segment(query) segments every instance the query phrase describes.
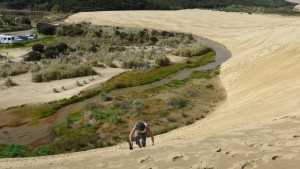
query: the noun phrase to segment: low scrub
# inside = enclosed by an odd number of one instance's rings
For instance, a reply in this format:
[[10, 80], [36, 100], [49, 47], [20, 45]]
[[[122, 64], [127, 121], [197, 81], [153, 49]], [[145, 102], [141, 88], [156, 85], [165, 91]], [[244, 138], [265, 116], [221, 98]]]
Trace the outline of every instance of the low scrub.
[[76, 65], [60, 64], [56, 65], [52, 64], [48, 69], [44, 69], [32, 75], [32, 81], [35, 82], [49, 82], [49, 81], [65, 79], [79, 77], [94, 75], [98, 74], [91, 68], [91, 67], [83, 65], [75, 66]]
[[101, 111], [95, 111], [91, 113], [93, 114], [91, 114], [94, 119], [99, 120], [107, 120], [112, 123], [115, 124], [122, 123], [122, 119], [121, 118], [118, 111], [114, 109], [108, 108], [105, 109]]
[[187, 104], [188, 101], [184, 98], [179, 96], [177, 96], [169, 98], [167, 102], [167, 106], [169, 106], [171, 108], [175, 109], [179, 109], [184, 108]]
[[26, 146], [20, 145], [13, 145], [15, 144], [8, 145], [0, 144], [0, 158], [9, 158], [20, 157], [24, 157], [26, 152]]
[[1, 67], [0, 68], [0, 77], [5, 78], [5, 77], [14, 76], [26, 73], [28, 72], [28, 68], [26, 64], [14, 64], [10, 65], [5, 65]]
[[211, 49], [203, 45], [198, 44], [196, 45], [185, 47], [180, 48], [174, 51], [173, 54], [178, 56], [187, 57], [200, 56], [205, 54], [209, 52], [210, 50], [211, 52]]
[[17, 85], [16, 83], [11, 80], [13, 79], [8, 78], [7, 79], [4, 83], [4, 85], [8, 87], [9, 88], [14, 86], [18, 86]]

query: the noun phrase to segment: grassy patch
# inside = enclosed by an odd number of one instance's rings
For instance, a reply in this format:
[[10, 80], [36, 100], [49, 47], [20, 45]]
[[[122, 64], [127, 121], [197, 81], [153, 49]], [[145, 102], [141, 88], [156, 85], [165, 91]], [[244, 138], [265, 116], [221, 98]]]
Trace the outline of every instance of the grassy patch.
[[26, 146], [20, 145], [13, 145], [15, 144], [8, 145], [0, 144], [0, 158], [9, 158], [20, 157], [24, 157], [26, 152]]
[[112, 78], [106, 82], [102, 85], [101, 89], [105, 91], [109, 91], [114, 89], [123, 88], [141, 85], [149, 84], [162, 79], [181, 70], [185, 68], [191, 68], [201, 66], [214, 61], [215, 51], [211, 51], [199, 59], [198, 59], [192, 63], [186, 64], [179, 63], [164, 67], [157, 68], [152, 70], [144, 71], [131, 71], [125, 72], [119, 75]]

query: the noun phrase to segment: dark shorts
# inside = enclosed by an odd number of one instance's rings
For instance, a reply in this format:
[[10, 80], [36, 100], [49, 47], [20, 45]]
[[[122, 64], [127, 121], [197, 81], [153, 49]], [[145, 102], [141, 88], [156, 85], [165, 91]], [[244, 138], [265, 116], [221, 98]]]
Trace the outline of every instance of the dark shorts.
[[136, 144], [140, 144], [142, 147], [146, 147], [146, 144], [147, 132], [143, 133], [141, 133], [137, 131], [135, 131], [134, 136]]

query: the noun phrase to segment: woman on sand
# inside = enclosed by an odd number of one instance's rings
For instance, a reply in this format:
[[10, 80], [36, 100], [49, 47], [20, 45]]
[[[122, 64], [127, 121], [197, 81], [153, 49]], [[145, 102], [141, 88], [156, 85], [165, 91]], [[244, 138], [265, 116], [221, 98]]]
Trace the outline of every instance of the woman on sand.
[[[153, 134], [151, 130], [147, 124], [142, 122], [138, 122], [132, 129], [129, 136], [130, 142], [131, 147], [132, 145], [132, 141], [133, 135], [134, 133], [134, 138], [136, 143], [140, 148], [145, 147], [146, 147], [146, 140], [147, 134], [148, 132], [151, 137], [152, 145], [154, 145], [154, 139]], [[129, 148], [132, 149], [132, 147]]]

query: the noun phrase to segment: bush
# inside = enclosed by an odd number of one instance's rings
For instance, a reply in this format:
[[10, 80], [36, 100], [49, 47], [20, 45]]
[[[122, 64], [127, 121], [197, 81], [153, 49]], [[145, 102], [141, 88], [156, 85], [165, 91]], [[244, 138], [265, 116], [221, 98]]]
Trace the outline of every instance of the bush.
[[24, 157], [27, 149], [27, 147], [22, 145], [16, 145], [12, 144], [8, 145], [0, 144], [0, 158], [11, 158], [20, 157]]
[[105, 101], [110, 101], [111, 99], [107, 94], [106, 92], [102, 92], [99, 94], [102, 100]]
[[54, 35], [56, 30], [56, 27], [52, 25], [45, 23], [38, 23], [36, 24], [37, 30], [38, 32], [42, 34], [49, 35]]
[[53, 64], [54, 65], [50, 65], [47, 69], [45, 67], [45, 69], [33, 74], [32, 77], [32, 81], [35, 82], [48, 82], [54, 80], [66, 79], [71, 78], [87, 76], [94, 75], [98, 74], [91, 68], [91, 67], [83, 65], [76, 66], [76, 65], [61, 64], [57, 65]]
[[41, 67], [36, 63], [34, 63], [29, 66], [29, 70], [31, 73], [35, 73], [39, 71], [40, 69], [41, 71]]
[[40, 44], [35, 44], [32, 46], [32, 50], [38, 52], [42, 53], [43, 51], [44, 53], [44, 45]]
[[34, 157], [41, 156], [53, 155], [55, 153], [53, 152], [55, 151], [46, 149], [42, 149], [40, 150], [36, 150], [32, 152], [32, 156]]
[[119, 114], [119, 112], [113, 109], [108, 109], [110, 108], [106, 109], [100, 112], [98, 111], [91, 112], [93, 113], [91, 114], [94, 119], [99, 120], [107, 120], [112, 123], [115, 124], [123, 123], [122, 122], [122, 120]]
[[82, 35], [85, 32], [82, 30], [82, 26], [78, 24], [76, 25], [63, 25], [62, 27], [58, 28], [57, 33], [57, 35], [62, 36], [69, 36], [73, 37]]
[[130, 110], [134, 113], [137, 113], [141, 111], [146, 108], [148, 107], [140, 100], [134, 100], [132, 104], [132, 110]]
[[59, 91], [55, 88], [53, 88], [53, 92], [55, 93], [59, 93]]
[[187, 103], [187, 100], [181, 97], [177, 96], [178, 97], [172, 97], [167, 101], [167, 105], [171, 107], [172, 108], [180, 109], [185, 107]]
[[129, 108], [128, 107], [128, 103], [123, 101], [113, 101], [112, 104], [113, 109], [114, 108], [118, 108], [122, 110]]
[[8, 79], [4, 82], [4, 85], [8, 87], [8, 88], [13, 86], [17, 86], [17, 84], [13, 82], [10, 78], [6, 78]]
[[162, 57], [156, 58], [155, 61], [156, 65], [160, 66], [158, 67], [169, 66], [171, 64], [170, 60], [166, 57], [164, 56]]
[[90, 103], [86, 105], [84, 109], [86, 111], [99, 111], [105, 108], [104, 107], [102, 104], [96, 103]]
[[1, 67], [0, 72], [0, 77], [4, 78], [10, 76], [14, 76], [26, 73], [28, 72], [28, 68], [26, 64], [15, 64], [11, 65], [5, 65]]
[[22, 17], [20, 21], [21, 24], [31, 25], [31, 20], [30, 22], [29, 18], [25, 17]]
[[44, 55], [46, 58], [53, 59], [57, 58], [59, 55], [59, 53], [57, 51], [53, 50], [46, 50], [44, 53]]
[[41, 53], [34, 51], [32, 51], [28, 53], [28, 56], [24, 58], [24, 61], [28, 62], [33, 61], [37, 61], [41, 60], [42, 56]]
[[190, 97], [197, 97], [200, 93], [199, 89], [198, 89], [194, 87], [192, 88], [188, 88], [186, 92], [187, 92], [187, 96]]
[[55, 51], [56, 49], [56, 47], [54, 46], [48, 46], [47, 45], [46, 50], [51, 50]]
[[64, 52], [68, 49], [68, 45], [66, 43], [60, 42], [59, 44], [55, 46], [56, 50], [60, 53]]
[[123, 62], [122, 67], [126, 69], [134, 69], [147, 68], [149, 67], [149, 63], [146, 61], [134, 59], [135, 60], [131, 60], [125, 61]]
[[179, 56], [185, 57], [200, 56], [205, 54], [211, 51], [211, 49], [205, 46], [199, 44], [197, 45], [196, 45], [188, 47], [183, 47], [174, 51], [173, 54]]

